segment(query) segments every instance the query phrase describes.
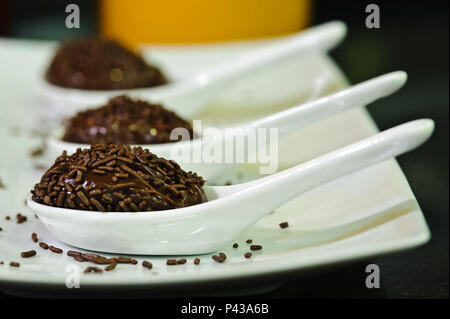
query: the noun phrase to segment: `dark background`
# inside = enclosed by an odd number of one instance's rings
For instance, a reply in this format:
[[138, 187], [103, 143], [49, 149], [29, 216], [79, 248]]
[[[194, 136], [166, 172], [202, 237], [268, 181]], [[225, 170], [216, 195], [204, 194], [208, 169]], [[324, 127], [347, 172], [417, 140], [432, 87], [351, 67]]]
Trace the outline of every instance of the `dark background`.
[[[275, 291], [257, 297], [282, 298], [449, 298], [448, 260], [449, 244], [449, 178], [448, 109], [449, 105], [448, 82], [448, 38], [449, 34], [448, 15], [448, 1], [332, 1], [319, 0], [314, 2], [313, 24], [336, 19], [346, 22], [349, 28], [346, 40], [332, 55], [352, 82], [356, 83], [393, 70], [406, 70], [409, 75], [408, 83], [402, 90], [389, 98], [376, 102], [370, 111], [381, 130], [412, 120], [427, 117], [436, 121], [436, 130], [431, 140], [414, 152], [400, 157], [399, 161], [422, 208], [432, 234], [432, 240], [420, 248], [360, 262], [323, 269], [319, 273], [301, 277], [292, 274], [290, 281]], [[45, 0], [37, 1], [20, 0], [10, 1], [0, 0], [0, 36], [48, 39], [61, 39], [68, 35], [54, 26], [64, 22], [66, 1]], [[73, 1], [80, 6], [82, 13], [82, 28], [64, 31], [79, 34], [95, 34], [97, 30], [96, 14], [98, 7], [95, 1]], [[381, 270], [381, 288], [369, 290], [364, 285], [365, 268], [368, 263], [377, 263]], [[381, 29], [367, 29], [365, 25], [365, 7], [371, 3], [379, 4], [381, 14]], [[0, 297], [9, 297], [0, 293]]]

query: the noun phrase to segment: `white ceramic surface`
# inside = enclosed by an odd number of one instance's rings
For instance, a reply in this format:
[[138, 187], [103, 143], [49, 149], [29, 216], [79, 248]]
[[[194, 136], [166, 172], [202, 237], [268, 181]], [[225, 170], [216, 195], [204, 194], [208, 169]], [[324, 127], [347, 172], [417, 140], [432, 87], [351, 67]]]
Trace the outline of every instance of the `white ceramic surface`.
[[[114, 272], [105, 272], [101, 276], [80, 274], [81, 286], [109, 290], [113, 287], [139, 287], [146, 291], [156, 291], [157, 287], [182, 287], [194, 290], [198, 283], [208, 283], [214, 286], [217, 281], [244, 280], [257, 277], [259, 282], [293, 272], [300, 273], [307, 269], [378, 255], [414, 247], [427, 241], [430, 235], [424, 217], [404, 175], [395, 160], [390, 160], [338, 179], [305, 194], [285, 204], [242, 233], [236, 240], [239, 244], [239, 249], [233, 249], [230, 242], [220, 249], [228, 255], [226, 262], [218, 264], [212, 260], [210, 255], [202, 255], [199, 267], [192, 264], [193, 257], [187, 257], [188, 264], [172, 267], [165, 266], [167, 257], [146, 256], [136, 257], [139, 261], [150, 260], [154, 266], [151, 272], [141, 266], [119, 265]], [[41, 168], [36, 168], [39, 158], [30, 158], [29, 152], [41, 144], [42, 125], [51, 126], [52, 122], [42, 118], [43, 107], [33, 94], [41, 69], [54, 49], [54, 43], [0, 39], [0, 61], [7, 61], [0, 73], [0, 153], [0, 177], [7, 188], [0, 190], [0, 256], [5, 263], [0, 269], [0, 288], [19, 287], [18, 283], [35, 285], [43, 289], [51, 283], [64, 288], [67, 266], [84, 268], [87, 264], [75, 264], [72, 258], [42, 250], [30, 239], [31, 232], [36, 232], [41, 240], [65, 250], [75, 249], [54, 238], [24, 204], [28, 191], [41, 177], [48, 162]], [[275, 93], [289, 87], [290, 92], [297, 92], [294, 105], [347, 86], [346, 78], [328, 57], [320, 54], [289, 63], [277, 76], [274, 85], [260, 87], [257, 100], [235, 88], [213, 104], [221, 106], [227, 101], [232, 102], [229, 108], [210, 108], [199, 118], [214, 124], [238, 123], [279, 111], [289, 103], [272, 103], [281, 100]], [[284, 169], [374, 134], [378, 130], [365, 110], [358, 108], [321, 121], [288, 135], [280, 141], [280, 163]], [[195, 73], [203, 68], [205, 59], [214, 50], [212, 63], [238, 55], [253, 45], [252, 43], [230, 44], [223, 53], [220, 45], [197, 47], [178, 47], [173, 51], [172, 46], [153, 48], [151, 53], [172, 70]], [[238, 167], [221, 181], [236, 183], [253, 180], [259, 176], [253, 165], [243, 165]], [[331, 231], [342, 225], [348, 225], [357, 227], [349, 236], [322, 241]], [[249, 238], [264, 246], [263, 250], [254, 253], [251, 259], [245, 259], [243, 254], [249, 250], [245, 241]], [[20, 210], [29, 220], [21, 225], [3, 220], [6, 215], [14, 216]], [[18, 252], [36, 248], [38, 255], [29, 259], [21, 259]], [[366, 221], [369, 215], [376, 219], [359, 228], [351, 222]], [[18, 269], [6, 265], [13, 260], [22, 262]], [[278, 223], [289, 221], [290, 227], [281, 231]], [[264, 109], [259, 107], [259, 95], [266, 104]], [[266, 83], [269, 79], [259, 79], [258, 86]], [[252, 103], [253, 107], [248, 112], [246, 107]]]
[[133, 96], [161, 103], [167, 108], [175, 111], [180, 115], [187, 118], [191, 118], [205, 108], [212, 99], [237, 79], [250, 73], [267, 67], [288, 58], [308, 55], [317, 52], [329, 50], [342, 40], [346, 32], [346, 26], [340, 22], [330, 22], [275, 41], [261, 48], [255, 49], [235, 59], [217, 65], [212, 69], [201, 72], [192, 77], [157, 87], [126, 90], [115, 90], [103, 91], [72, 89], [59, 87], [48, 83], [45, 79], [41, 78], [37, 91], [54, 110], [53, 115], [69, 116], [83, 109], [104, 103], [111, 97], [126, 93]]
[[[279, 138], [295, 130], [303, 128], [315, 122], [351, 109], [369, 104], [380, 98], [388, 96], [402, 87], [408, 78], [405, 72], [397, 71], [377, 77], [316, 100], [287, 109], [241, 126], [243, 129], [248, 127], [261, 128], [277, 128]], [[182, 159], [173, 158], [171, 154], [182, 154], [186, 152], [192, 154], [206, 145], [222, 145], [224, 138], [234, 139], [232, 135], [227, 137], [223, 135], [212, 140], [208, 139], [181, 142], [150, 145], [139, 145], [164, 158], [176, 160], [184, 170], [196, 172], [210, 182], [214, 183], [217, 179], [235, 166], [237, 164], [213, 164], [202, 161], [193, 163]], [[48, 156], [50, 162], [65, 150], [70, 154], [74, 153], [77, 148], [89, 148], [89, 144], [79, 144], [62, 141], [63, 131], [57, 130], [47, 138]], [[246, 148], [244, 154], [249, 153]]]

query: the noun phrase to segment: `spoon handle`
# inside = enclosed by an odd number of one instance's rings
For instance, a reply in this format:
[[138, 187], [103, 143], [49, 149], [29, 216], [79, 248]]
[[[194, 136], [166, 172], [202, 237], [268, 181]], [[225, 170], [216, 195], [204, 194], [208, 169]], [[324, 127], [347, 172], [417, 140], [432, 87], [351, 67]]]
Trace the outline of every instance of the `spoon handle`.
[[250, 126], [256, 128], [278, 128], [278, 135], [282, 136], [294, 130], [331, 116], [359, 106], [367, 105], [383, 97], [385, 97], [395, 92], [403, 86], [407, 79], [407, 74], [402, 71], [396, 71], [376, 77], [330, 95], [324, 97], [286, 110], [263, 118], [250, 123]]
[[[406, 123], [387, 130], [297, 166], [291, 168], [270, 176], [247, 183], [236, 185], [237, 196], [242, 196], [239, 201], [250, 206], [255, 205], [260, 207], [260, 201], [263, 200], [266, 211], [269, 212], [290, 200], [302, 194], [328, 182], [358, 170], [375, 164], [407, 152], [417, 147], [426, 141], [431, 135], [434, 129], [434, 122], [429, 119], [422, 119]], [[247, 211], [251, 211], [253, 207], [248, 207]]]
[[237, 79], [243, 75], [265, 66], [271, 63], [277, 62], [295, 55], [301, 54], [305, 55], [313, 52], [329, 50], [337, 45], [342, 40], [346, 33], [346, 27], [344, 23], [337, 21], [333, 21], [311, 28], [283, 38], [273, 43], [251, 51], [230, 62], [225, 65], [220, 65], [207, 73], [210, 81], [229, 80]]
[[[281, 112], [273, 114], [258, 120], [251, 122], [247, 127], [254, 128], [274, 128], [278, 129], [278, 137], [282, 137], [296, 129], [302, 128], [310, 124], [353, 108], [368, 104], [376, 100], [394, 93], [404, 85], [407, 79], [407, 74], [402, 71], [395, 71], [363, 82], [322, 98], [290, 108]], [[243, 133], [239, 130], [230, 135], [222, 136], [211, 140], [205, 139], [204, 143], [221, 144], [223, 139], [233, 140], [236, 136]], [[249, 144], [244, 142], [244, 152], [252, 155], [257, 149], [248, 150]], [[264, 145], [258, 145], [258, 147], [264, 147]]]
[[[344, 23], [338, 21], [334, 21], [320, 25], [287, 37], [276, 42], [251, 51], [230, 62], [218, 66], [211, 70], [198, 74], [194, 79], [167, 87], [166, 90], [162, 89], [159, 93], [154, 92], [148, 97], [152, 100], [164, 103], [167, 108], [175, 110], [181, 115], [187, 117], [191, 117], [201, 111], [202, 108], [206, 106], [208, 102], [229, 84], [245, 75], [262, 68], [268, 65], [295, 55], [302, 55], [309, 54], [314, 52], [327, 50], [335, 46], [342, 40], [346, 33], [346, 27]], [[144, 92], [141, 97], [146, 97]]]

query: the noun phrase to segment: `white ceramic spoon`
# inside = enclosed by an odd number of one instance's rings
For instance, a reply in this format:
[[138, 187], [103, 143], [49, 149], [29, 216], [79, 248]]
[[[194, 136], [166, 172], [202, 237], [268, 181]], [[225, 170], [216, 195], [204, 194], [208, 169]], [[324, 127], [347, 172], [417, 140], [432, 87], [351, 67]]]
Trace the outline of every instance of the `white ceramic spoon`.
[[[246, 183], [229, 186], [204, 186], [205, 192], [209, 201], [205, 203], [184, 208], [163, 211], [130, 213], [82, 211], [48, 206], [34, 202], [29, 195], [27, 202], [29, 207], [39, 218], [53, 235], [64, 243], [81, 248], [112, 253], [158, 255], [175, 255], [208, 253], [219, 249], [236, 237], [244, 230], [273, 210], [292, 199], [330, 181], [412, 150], [426, 141], [432, 134], [435, 123], [427, 118], [406, 123], [390, 129], [302, 164], [270, 176]], [[360, 181], [366, 183], [371, 181]]]
[[[398, 71], [383, 75], [356, 85], [325, 97], [297, 106], [250, 123], [244, 127], [278, 128], [279, 138], [292, 131], [306, 126], [314, 122], [353, 108], [363, 106], [395, 92], [403, 86], [407, 78], [406, 72]], [[153, 153], [161, 157], [176, 160], [184, 170], [196, 172], [207, 180], [211, 182], [237, 164], [231, 163], [222, 163], [194, 162], [178, 158], [173, 154], [182, 154], [187, 152], [194, 154], [207, 144], [222, 143], [225, 138], [233, 138], [233, 136], [220, 136], [212, 140], [200, 139], [171, 143], [148, 145], [139, 145], [148, 149]], [[53, 159], [65, 150], [70, 154], [74, 153], [77, 148], [88, 148], [89, 144], [79, 144], [61, 141], [62, 132], [56, 132], [47, 138], [47, 144], [49, 152], [48, 157]], [[249, 153], [246, 148], [245, 154]]]
[[346, 33], [346, 27], [344, 23], [335, 21], [323, 24], [287, 37], [274, 43], [252, 51], [231, 62], [225, 64], [199, 74], [193, 78], [157, 87], [125, 90], [106, 90], [100, 91], [63, 88], [50, 84], [42, 78], [38, 87], [38, 93], [54, 108], [55, 112], [70, 116], [83, 109], [104, 103], [110, 98], [125, 93], [132, 96], [163, 103], [167, 108], [175, 111], [180, 115], [187, 118], [191, 118], [205, 108], [210, 99], [215, 96], [228, 85], [244, 75], [263, 68], [268, 65], [295, 55], [299, 56], [316, 52], [328, 50], [335, 46], [342, 40]]

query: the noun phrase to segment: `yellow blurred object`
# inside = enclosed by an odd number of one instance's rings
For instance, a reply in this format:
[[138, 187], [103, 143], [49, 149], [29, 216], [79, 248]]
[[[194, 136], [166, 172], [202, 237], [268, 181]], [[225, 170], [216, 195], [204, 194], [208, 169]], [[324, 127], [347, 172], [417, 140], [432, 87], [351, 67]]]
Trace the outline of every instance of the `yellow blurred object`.
[[100, 13], [101, 17], [101, 31], [104, 36], [114, 38], [131, 46], [135, 46], [140, 43], [182, 43], [222, 41], [266, 37], [296, 32], [308, 25], [311, 11], [311, 0], [128, 0], [102, 0]]

